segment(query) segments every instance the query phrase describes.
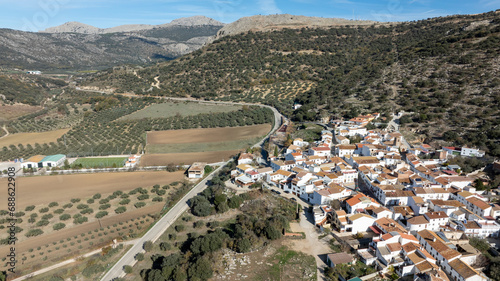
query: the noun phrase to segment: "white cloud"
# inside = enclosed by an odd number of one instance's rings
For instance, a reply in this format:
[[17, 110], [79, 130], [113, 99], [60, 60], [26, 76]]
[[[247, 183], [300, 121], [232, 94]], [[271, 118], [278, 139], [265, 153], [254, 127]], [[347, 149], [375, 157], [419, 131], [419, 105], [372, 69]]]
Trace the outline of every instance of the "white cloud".
[[277, 6], [276, 2], [273, 0], [258, 0], [258, 5], [260, 9], [261, 10], [266, 14], [279, 14], [283, 12], [277, 7]]

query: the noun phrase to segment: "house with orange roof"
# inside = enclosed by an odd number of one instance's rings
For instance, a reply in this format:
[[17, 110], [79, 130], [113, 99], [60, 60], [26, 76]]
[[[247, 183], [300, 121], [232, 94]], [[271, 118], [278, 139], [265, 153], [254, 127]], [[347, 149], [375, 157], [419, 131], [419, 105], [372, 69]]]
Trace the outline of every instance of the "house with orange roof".
[[358, 208], [362, 210], [369, 206], [378, 206], [376, 207], [382, 206], [372, 198], [362, 193], [359, 193], [357, 194], [351, 198], [345, 201], [346, 203], [346, 209], [347, 213], [351, 214], [355, 212]]
[[252, 164], [252, 162], [254, 159], [254, 155], [250, 153], [241, 153], [239, 156], [237, 161], [238, 165], [243, 164]]
[[491, 215], [492, 207], [491, 205], [482, 200], [477, 197], [471, 197], [467, 199], [466, 200], [466, 205], [469, 210], [482, 217], [486, 217]]

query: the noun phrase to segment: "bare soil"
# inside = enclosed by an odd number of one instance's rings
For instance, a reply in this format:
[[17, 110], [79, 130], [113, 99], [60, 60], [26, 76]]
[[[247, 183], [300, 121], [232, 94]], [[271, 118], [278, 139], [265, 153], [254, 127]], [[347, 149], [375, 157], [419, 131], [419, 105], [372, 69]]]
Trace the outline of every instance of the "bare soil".
[[183, 143], [196, 143], [217, 142], [224, 141], [243, 140], [265, 135], [271, 130], [271, 124], [260, 124], [262, 125], [245, 126], [241, 127], [219, 128], [192, 129], [180, 130], [155, 131], [147, 133], [147, 140], [148, 144], [160, 144]]
[[29, 144], [33, 145], [36, 143], [43, 144], [45, 143], [56, 142], [58, 138], [59, 138], [69, 131], [71, 129], [63, 129], [45, 132], [31, 133], [21, 133], [11, 134], [0, 139], [0, 147], [12, 145], [16, 145], [21, 144], [25, 145]]
[[12, 105], [0, 104], [0, 121], [2, 121], [11, 120], [27, 114], [33, 113], [42, 109], [42, 107], [38, 106], [32, 106], [24, 104], [16, 104]]
[[[127, 172], [63, 175], [24, 177], [18, 177], [16, 180], [16, 202], [17, 210], [22, 211], [26, 206], [54, 202], [68, 201], [73, 198], [82, 198], [89, 197], [97, 193], [107, 193], [119, 190], [124, 191], [128, 191], [138, 187], [147, 187], [157, 184], [161, 185], [184, 179], [184, 171], [175, 172], [155, 171], [153, 172]], [[1, 200], [0, 209], [7, 210], [7, 200]], [[0, 178], [0, 186], [7, 187], [7, 178]]]

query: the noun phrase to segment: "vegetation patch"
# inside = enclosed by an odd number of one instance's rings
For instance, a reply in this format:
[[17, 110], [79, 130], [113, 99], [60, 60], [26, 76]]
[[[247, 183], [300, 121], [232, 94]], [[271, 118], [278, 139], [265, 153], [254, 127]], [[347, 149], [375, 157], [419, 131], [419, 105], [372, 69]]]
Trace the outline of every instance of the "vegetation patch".
[[73, 168], [112, 168], [123, 167], [127, 159], [126, 157], [108, 157], [104, 158], [79, 158], [71, 164], [72, 169]]

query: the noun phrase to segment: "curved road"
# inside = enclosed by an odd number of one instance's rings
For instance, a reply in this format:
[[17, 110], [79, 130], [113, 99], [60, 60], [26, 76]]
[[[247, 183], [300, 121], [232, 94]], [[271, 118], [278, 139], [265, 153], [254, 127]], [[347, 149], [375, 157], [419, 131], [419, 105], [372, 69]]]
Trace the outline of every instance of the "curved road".
[[[132, 266], [137, 262], [134, 258], [137, 253], [144, 252], [142, 248], [144, 242], [149, 241], [155, 242], [171, 225], [183, 213], [188, 209], [188, 201], [202, 191], [207, 187], [207, 183], [214, 175], [217, 172], [229, 162], [229, 161], [221, 163], [224, 165], [222, 165], [199, 183], [190, 191], [146, 233], [143, 237], [139, 238], [129, 251], [101, 278], [101, 281], [110, 281], [116, 278], [126, 276], [122, 268], [126, 265]], [[274, 126], [267, 136], [252, 147], [261, 146], [265, 140], [281, 126], [282, 115], [274, 108], [270, 106], [246, 103], [216, 102], [218, 101], [196, 101], [202, 103], [225, 104], [256, 105], [269, 108], [273, 111], [275, 118]], [[197, 100], [174, 98], [177, 100], [186, 100], [195, 101]]]

